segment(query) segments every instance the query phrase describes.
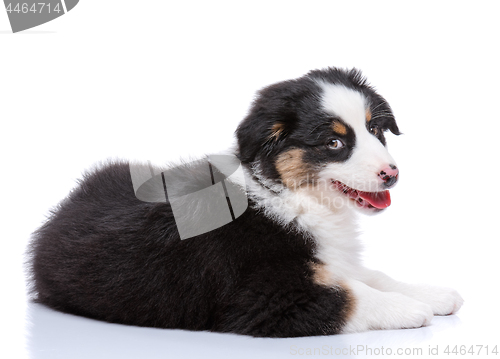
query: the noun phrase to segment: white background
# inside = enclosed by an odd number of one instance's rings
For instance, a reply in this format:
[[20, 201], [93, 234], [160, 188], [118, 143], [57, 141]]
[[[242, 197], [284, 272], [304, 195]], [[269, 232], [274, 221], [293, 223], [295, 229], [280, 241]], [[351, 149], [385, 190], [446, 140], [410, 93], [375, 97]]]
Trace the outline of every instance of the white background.
[[[500, 71], [498, 6], [496, 2], [392, 1], [268, 1], [262, 2], [82, 0], [71, 12], [61, 18], [22, 33], [12, 34], [6, 13], [0, 10], [1, 232], [1, 350], [17, 358], [165, 358], [188, 357], [273, 358], [306, 356], [307, 349], [322, 348], [320, 356], [328, 356], [325, 347], [344, 348], [366, 344], [374, 348], [422, 348], [424, 354], [438, 345], [441, 354], [447, 345], [500, 345], [497, 310], [499, 261], [498, 254], [498, 139], [500, 127], [499, 79]], [[272, 83], [300, 76], [311, 70], [331, 66], [360, 68], [391, 105], [404, 136], [388, 135], [389, 147], [401, 170], [401, 183], [392, 191], [393, 205], [381, 216], [361, 218], [367, 266], [382, 270], [400, 280], [438, 284], [457, 288], [466, 301], [459, 315], [435, 318], [430, 327], [412, 330], [384, 331], [326, 337], [272, 340], [217, 334], [129, 327], [108, 324], [58, 313], [28, 302], [23, 271], [23, 254], [31, 234], [43, 221], [49, 209], [63, 199], [84, 170], [96, 162], [110, 158], [134, 158], [159, 162], [223, 150], [232, 144], [234, 128], [245, 115], [257, 89]]]

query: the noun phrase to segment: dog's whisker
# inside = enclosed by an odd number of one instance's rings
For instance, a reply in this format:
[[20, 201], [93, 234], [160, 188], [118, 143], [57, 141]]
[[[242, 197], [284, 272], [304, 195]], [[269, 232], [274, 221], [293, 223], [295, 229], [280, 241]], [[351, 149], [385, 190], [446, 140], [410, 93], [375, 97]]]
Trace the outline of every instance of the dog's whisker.
[[321, 123], [319, 124], [312, 129], [308, 134], [311, 135], [320, 127], [326, 125], [323, 123]]
[[375, 111], [375, 110], [379, 108], [381, 106], [386, 104], [383, 102], [381, 102], [381, 103], [376, 106], [376, 107], [371, 110], [373, 114]]
[[381, 114], [388, 114], [392, 115], [393, 114], [392, 111], [386, 110], [381, 110], [379, 111], [378, 111], [372, 114], [372, 116], [375, 116]]
[[372, 116], [371, 120], [372, 119], [373, 121], [373, 119], [385, 117], [394, 118], [394, 115], [392, 114], [379, 114], [375, 116]]

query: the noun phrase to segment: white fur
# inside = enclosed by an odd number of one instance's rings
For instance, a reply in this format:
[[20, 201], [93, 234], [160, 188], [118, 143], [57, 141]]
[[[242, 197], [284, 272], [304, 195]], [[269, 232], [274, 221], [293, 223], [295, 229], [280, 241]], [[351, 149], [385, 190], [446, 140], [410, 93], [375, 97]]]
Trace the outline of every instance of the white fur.
[[341, 85], [336, 85], [323, 82], [318, 82], [322, 90], [321, 103], [323, 110], [328, 114], [339, 117], [348, 123], [357, 132], [361, 132], [361, 130], [365, 129], [366, 113], [369, 103], [363, 94], [359, 92]]
[[431, 322], [433, 315], [433, 311], [429, 305], [396, 292], [381, 292], [357, 280], [347, 280], [346, 284], [355, 298], [355, 310], [349, 319], [343, 330], [344, 333], [357, 332], [373, 329], [387, 329], [416, 328], [427, 325]]
[[439, 287], [423, 284], [412, 284], [396, 281], [383, 273], [378, 271], [368, 270], [364, 270], [362, 276], [365, 283], [374, 288], [384, 292], [398, 292], [429, 305], [435, 315], [446, 315], [455, 313], [462, 305], [464, 301], [457, 291], [449, 288]]

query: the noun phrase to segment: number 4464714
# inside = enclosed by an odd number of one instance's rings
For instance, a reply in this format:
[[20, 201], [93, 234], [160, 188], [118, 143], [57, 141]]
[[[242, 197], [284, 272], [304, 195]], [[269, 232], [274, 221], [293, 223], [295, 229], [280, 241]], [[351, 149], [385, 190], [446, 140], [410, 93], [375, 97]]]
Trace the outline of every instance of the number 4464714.
[[443, 352], [448, 355], [479, 355], [483, 354], [484, 355], [488, 355], [492, 354], [494, 355], [498, 355], [498, 350], [496, 344], [493, 348], [486, 345], [474, 345], [468, 346], [464, 345], [458, 346], [459, 345], [452, 346], [448, 345]]
[[31, 5], [26, 3], [9, 3], [6, 8], [7, 12], [10, 13], [14, 12], [19, 14], [21, 13], [26, 14], [30, 13], [37, 14], [44, 12], [49, 13], [54, 12], [59, 13], [63, 11], [60, 7], [60, 3], [57, 3], [52, 9], [50, 3], [35, 3]]

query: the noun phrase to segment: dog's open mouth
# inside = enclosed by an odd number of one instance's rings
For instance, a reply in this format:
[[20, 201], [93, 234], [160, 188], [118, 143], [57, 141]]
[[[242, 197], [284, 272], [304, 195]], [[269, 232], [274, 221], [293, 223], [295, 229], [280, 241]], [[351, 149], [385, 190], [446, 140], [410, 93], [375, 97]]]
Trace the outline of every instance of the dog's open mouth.
[[377, 192], [367, 192], [356, 190], [346, 185], [341, 182], [336, 180], [331, 180], [336, 189], [340, 192], [344, 194], [349, 198], [353, 200], [359, 207], [365, 208], [369, 208], [384, 209], [390, 206], [391, 202], [390, 194], [388, 190]]

